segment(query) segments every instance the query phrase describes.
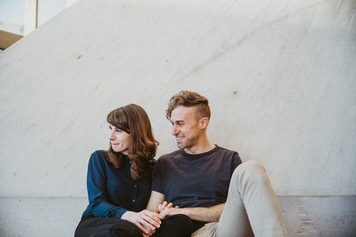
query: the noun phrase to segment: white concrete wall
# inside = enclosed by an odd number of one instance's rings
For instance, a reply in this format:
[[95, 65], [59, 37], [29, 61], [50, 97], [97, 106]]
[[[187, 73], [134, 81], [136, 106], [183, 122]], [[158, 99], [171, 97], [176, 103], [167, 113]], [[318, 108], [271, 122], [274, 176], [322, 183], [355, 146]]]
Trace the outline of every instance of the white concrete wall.
[[114, 108], [131, 103], [136, 103], [144, 107], [150, 116], [156, 137], [160, 143], [158, 155], [177, 149], [170, 133], [170, 125], [165, 118], [165, 111], [168, 100], [175, 93], [183, 89], [198, 91], [210, 99], [212, 114], [209, 135], [214, 143], [238, 151], [244, 160], [256, 159], [264, 164], [278, 196], [356, 195], [356, 33], [356, 0], [334, 1], [229, 0], [217, 1], [130, 0], [124, 1], [102, 0], [81, 0], [0, 54], [0, 198], [19, 197], [86, 197], [85, 179], [88, 157], [95, 149], [106, 149], [108, 145], [106, 114]]

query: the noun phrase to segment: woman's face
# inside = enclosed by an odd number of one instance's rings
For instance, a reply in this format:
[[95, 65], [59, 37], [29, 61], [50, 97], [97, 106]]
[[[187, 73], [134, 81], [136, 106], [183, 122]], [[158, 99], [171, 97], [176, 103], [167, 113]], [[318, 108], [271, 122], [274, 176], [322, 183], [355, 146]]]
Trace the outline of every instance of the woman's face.
[[109, 123], [110, 135], [110, 140], [112, 148], [115, 152], [120, 152], [126, 155], [128, 155], [128, 151], [129, 141], [130, 134], [126, 132], [121, 130], [110, 124]]

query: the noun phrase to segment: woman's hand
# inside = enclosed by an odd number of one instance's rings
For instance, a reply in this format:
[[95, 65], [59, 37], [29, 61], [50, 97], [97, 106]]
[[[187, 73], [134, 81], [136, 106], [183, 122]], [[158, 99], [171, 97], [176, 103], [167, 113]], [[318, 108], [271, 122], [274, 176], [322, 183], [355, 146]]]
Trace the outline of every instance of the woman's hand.
[[147, 210], [144, 210], [140, 212], [135, 212], [129, 211], [125, 212], [121, 217], [121, 219], [126, 220], [134, 224], [142, 231], [143, 231], [144, 235], [149, 236], [153, 235], [154, 232], [155, 234], [155, 230], [160, 227], [161, 221], [157, 213], [151, 212]]

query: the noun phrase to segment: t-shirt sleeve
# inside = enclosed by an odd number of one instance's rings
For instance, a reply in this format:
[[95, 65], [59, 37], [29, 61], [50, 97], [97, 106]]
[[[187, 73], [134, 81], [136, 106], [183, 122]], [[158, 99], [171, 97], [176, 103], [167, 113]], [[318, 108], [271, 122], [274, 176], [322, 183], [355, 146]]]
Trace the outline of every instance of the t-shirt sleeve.
[[152, 177], [152, 190], [158, 192], [162, 194], [164, 194], [163, 183], [162, 176], [161, 163], [160, 159], [158, 159], [153, 170]]
[[110, 203], [108, 200], [106, 188], [106, 179], [104, 158], [99, 156], [99, 152], [94, 152], [91, 156], [89, 161], [87, 179], [87, 187], [89, 202], [92, 207], [93, 211], [93, 215], [97, 217], [109, 217], [120, 218], [127, 210], [120, 206], [116, 206]]
[[238, 153], [239, 152], [235, 152], [233, 153], [232, 162], [232, 171], [234, 171], [242, 162]]

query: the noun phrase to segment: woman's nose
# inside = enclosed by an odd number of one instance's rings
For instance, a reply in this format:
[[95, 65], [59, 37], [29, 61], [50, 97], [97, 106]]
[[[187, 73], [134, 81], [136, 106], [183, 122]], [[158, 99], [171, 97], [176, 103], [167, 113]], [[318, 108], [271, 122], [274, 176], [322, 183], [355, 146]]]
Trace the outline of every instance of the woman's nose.
[[115, 136], [114, 131], [110, 131], [110, 135], [109, 136], [110, 140], [114, 140], [115, 138]]

